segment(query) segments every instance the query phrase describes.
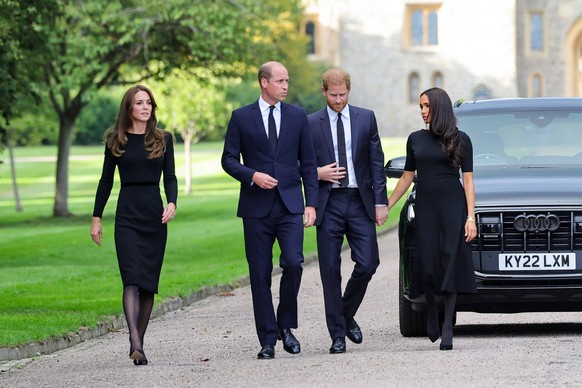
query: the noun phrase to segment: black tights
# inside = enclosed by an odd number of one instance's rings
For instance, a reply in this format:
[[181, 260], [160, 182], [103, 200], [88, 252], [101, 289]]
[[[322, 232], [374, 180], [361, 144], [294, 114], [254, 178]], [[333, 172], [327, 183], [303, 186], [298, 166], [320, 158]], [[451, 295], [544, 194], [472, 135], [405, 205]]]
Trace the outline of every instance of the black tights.
[[453, 339], [453, 331], [452, 327], [457, 295], [456, 293], [452, 293], [448, 294], [445, 294], [444, 305], [444, 319], [442, 329], [442, 338], [441, 343], [444, 345], [452, 345]]
[[[442, 326], [442, 333], [441, 335], [443, 344], [448, 345], [452, 345], [453, 336], [452, 325], [454, 316], [457, 293], [446, 293], [444, 296], [444, 320]], [[438, 339], [439, 335], [438, 310], [436, 304], [434, 290], [430, 290], [425, 293], [427, 304], [427, 334], [433, 343]]]
[[136, 285], [129, 285], [124, 288], [123, 297], [123, 307], [129, 331], [131, 349], [143, 350], [143, 343], [144, 337], [150, 318], [154, 301], [154, 293], [143, 289], [139, 289]]

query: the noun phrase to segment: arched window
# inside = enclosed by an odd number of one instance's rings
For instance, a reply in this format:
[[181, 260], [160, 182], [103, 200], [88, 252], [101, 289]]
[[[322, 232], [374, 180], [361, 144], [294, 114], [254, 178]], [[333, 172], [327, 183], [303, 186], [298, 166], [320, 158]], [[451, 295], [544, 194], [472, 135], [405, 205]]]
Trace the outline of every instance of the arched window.
[[474, 90], [473, 97], [474, 100], [477, 100], [490, 99], [492, 96], [491, 90], [483, 84], [479, 84]]
[[530, 93], [529, 93], [531, 97], [542, 97], [544, 94], [544, 86], [543, 77], [538, 73], [536, 73], [531, 76], [530, 87]]
[[443, 76], [441, 72], [437, 71], [438, 72], [434, 72], [432, 78], [432, 85], [435, 87], [443, 88], [443, 82], [444, 84], [443, 77]]
[[407, 5], [407, 17], [406, 28], [408, 29], [407, 36], [409, 46], [414, 47], [421, 47], [434, 46], [438, 45], [438, 13], [440, 6], [439, 4], [422, 5], [416, 4]]
[[312, 21], [308, 21], [305, 26], [305, 32], [309, 37], [308, 50], [308, 54], [315, 54], [315, 39], [316, 27], [314, 22]]
[[414, 104], [418, 103], [418, 100], [420, 92], [420, 81], [418, 73], [414, 72], [409, 75], [408, 84], [409, 93], [408, 91], [409, 98], [408, 96], [408, 101], [410, 104]]

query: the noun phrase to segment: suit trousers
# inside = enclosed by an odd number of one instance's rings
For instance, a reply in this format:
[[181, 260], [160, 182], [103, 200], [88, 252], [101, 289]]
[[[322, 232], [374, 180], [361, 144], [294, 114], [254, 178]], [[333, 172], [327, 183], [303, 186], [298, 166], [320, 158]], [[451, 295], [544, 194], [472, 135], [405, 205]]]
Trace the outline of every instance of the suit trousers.
[[[368, 284], [379, 265], [379, 254], [375, 224], [370, 218], [367, 213], [358, 190], [349, 188], [345, 189], [332, 189], [321, 223], [317, 228], [318, 258], [323, 289], [327, 328], [332, 339], [339, 337], [345, 337], [346, 329], [346, 320], [354, 317], [363, 300]], [[341, 252], [345, 235], [351, 250], [351, 258], [354, 263], [354, 267], [342, 297]]]
[[[243, 218], [245, 249], [249, 270], [256, 330], [261, 346], [276, 343], [280, 328], [297, 328], [298, 324], [297, 309], [297, 298], [300, 286], [302, 274], [304, 230], [303, 223], [303, 214], [293, 214], [288, 211], [277, 191], [272, 207], [268, 215], [263, 218]], [[280, 293], [276, 316], [273, 303], [271, 290], [273, 263], [273, 247], [276, 239], [281, 251], [279, 264], [282, 269], [282, 276], [280, 282]]]

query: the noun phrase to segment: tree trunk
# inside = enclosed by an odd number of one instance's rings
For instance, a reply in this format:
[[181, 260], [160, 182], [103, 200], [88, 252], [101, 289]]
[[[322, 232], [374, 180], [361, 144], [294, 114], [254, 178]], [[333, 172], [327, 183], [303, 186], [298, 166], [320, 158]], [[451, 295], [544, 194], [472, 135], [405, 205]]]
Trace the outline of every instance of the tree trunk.
[[184, 192], [187, 196], [191, 193], [192, 179], [191, 144], [193, 135], [189, 131], [181, 134], [184, 141], [184, 148], [185, 170], [185, 183]]
[[13, 149], [13, 144], [10, 132], [8, 132], [7, 137], [7, 143], [9, 150], [9, 155], [11, 166], [11, 171], [15, 201], [16, 211], [21, 213], [22, 207], [19, 194], [17, 181], [16, 176], [15, 161]]
[[65, 113], [60, 116], [58, 144], [58, 151], [56, 169], [56, 181], [55, 200], [53, 212], [53, 216], [58, 217], [66, 217], [71, 215], [68, 208], [68, 172], [70, 149], [71, 147], [74, 123], [78, 115], [71, 117]]

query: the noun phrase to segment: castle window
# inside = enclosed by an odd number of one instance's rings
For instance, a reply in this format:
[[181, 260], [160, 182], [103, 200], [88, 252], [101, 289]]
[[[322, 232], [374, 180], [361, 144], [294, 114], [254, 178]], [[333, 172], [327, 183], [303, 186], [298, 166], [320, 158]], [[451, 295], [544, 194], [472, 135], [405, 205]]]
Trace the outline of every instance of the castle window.
[[473, 94], [473, 99], [476, 100], [481, 100], [488, 99], [492, 98], [492, 93], [490, 89], [486, 86], [482, 84], [480, 84], [474, 89]]
[[536, 73], [531, 76], [529, 84], [529, 96], [532, 97], [542, 97], [544, 94], [544, 84], [543, 77], [538, 73]]
[[408, 101], [410, 104], [414, 104], [418, 103], [418, 100], [420, 92], [420, 81], [418, 73], [414, 72], [409, 75], [408, 82]]
[[316, 27], [314, 22], [312, 21], [308, 21], [305, 26], [305, 31], [306, 35], [310, 38], [308, 45], [308, 54], [315, 54], [315, 45]]
[[543, 16], [541, 12], [532, 12], [529, 16], [529, 36], [530, 40], [529, 45], [531, 51], [543, 51], [544, 47], [544, 43], [543, 41], [544, 37], [543, 20]]
[[419, 5], [414, 4], [407, 7], [407, 16], [408, 39], [409, 45], [414, 47], [429, 46], [434, 46], [438, 45], [438, 9], [441, 4]]
[[442, 73], [437, 71], [438, 72], [434, 72], [432, 78], [432, 85], [435, 87], [443, 88], [443, 77]]

